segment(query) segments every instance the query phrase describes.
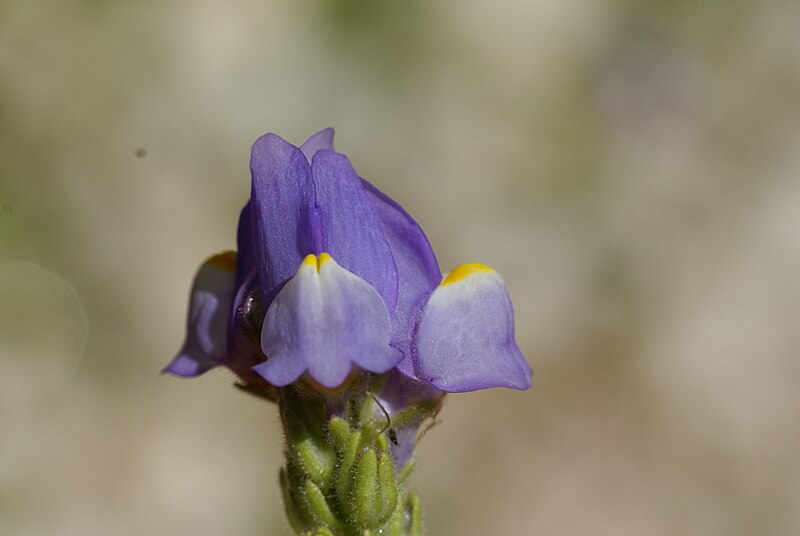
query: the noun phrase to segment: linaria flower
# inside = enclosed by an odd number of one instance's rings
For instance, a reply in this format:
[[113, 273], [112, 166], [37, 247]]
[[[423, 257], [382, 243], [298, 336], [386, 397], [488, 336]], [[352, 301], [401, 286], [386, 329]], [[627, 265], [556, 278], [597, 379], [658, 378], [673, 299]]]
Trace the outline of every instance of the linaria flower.
[[515, 341], [513, 308], [505, 282], [495, 270], [478, 263], [463, 264], [443, 276], [424, 232], [402, 207], [356, 174], [347, 157], [333, 150], [333, 129], [325, 129], [297, 148], [274, 134], [264, 135], [253, 144], [250, 165], [252, 176], [251, 198], [241, 213], [238, 231], [238, 255], [230, 251], [210, 258], [201, 266], [192, 290], [186, 340], [178, 356], [164, 370], [179, 376], [194, 377], [220, 364], [229, 367], [248, 384], [282, 387], [301, 379], [328, 389], [341, 386], [358, 370], [382, 374], [392, 370], [446, 392], [461, 392], [494, 387], [525, 389], [531, 386], [531, 371]]

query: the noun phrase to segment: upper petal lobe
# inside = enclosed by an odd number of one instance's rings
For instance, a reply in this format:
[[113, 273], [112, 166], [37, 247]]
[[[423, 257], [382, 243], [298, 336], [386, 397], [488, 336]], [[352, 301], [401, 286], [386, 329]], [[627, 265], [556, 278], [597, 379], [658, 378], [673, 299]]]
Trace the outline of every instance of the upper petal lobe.
[[314, 155], [317, 151], [324, 150], [333, 151], [334, 149], [333, 143], [334, 133], [334, 128], [326, 128], [312, 135], [300, 146], [300, 150], [304, 153], [308, 162], [312, 161]]
[[389, 311], [393, 311], [397, 303], [398, 275], [393, 255], [374, 210], [369, 201], [359, 178], [345, 155], [324, 150], [315, 154], [311, 165], [315, 189], [314, 203], [319, 220], [318, 225], [321, 230], [322, 243], [320, 249], [329, 253], [344, 268], [368, 282], [383, 298]]
[[397, 267], [398, 281], [398, 297], [396, 307], [392, 314], [393, 335], [391, 344], [403, 352], [405, 357], [399, 367], [402, 372], [413, 377], [412, 344], [413, 330], [425, 301], [441, 281], [441, 275], [435, 255], [423, 231], [414, 219], [397, 203], [366, 181], [361, 180], [368, 198], [379, 220], [384, 234], [389, 244]]
[[313, 200], [314, 191], [310, 167], [304, 155], [300, 150], [274, 134], [265, 134], [254, 143], [251, 156], [252, 190], [251, 197], [253, 250], [264, 303], [268, 303], [283, 284], [291, 278], [305, 255], [313, 250], [312, 238], [313, 233], [309, 226], [309, 207]]

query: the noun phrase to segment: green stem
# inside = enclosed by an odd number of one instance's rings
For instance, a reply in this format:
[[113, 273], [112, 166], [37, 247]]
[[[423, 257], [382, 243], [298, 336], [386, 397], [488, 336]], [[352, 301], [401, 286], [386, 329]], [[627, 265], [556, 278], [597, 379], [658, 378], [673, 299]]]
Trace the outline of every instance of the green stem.
[[[305, 536], [364, 536], [369, 535], [400, 536], [422, 536], [420, 499], [402, 488], [410, 467], [409, 463], [400, 474], [392, 456], [387, 438], [377, 432], [385, 427], [385, 422], [373, 420], [374, 401], [369, 392], [386, 379], [379, 375], [369, 388], [360, 390], [355, 401], [358, 407], [348, 408], [348, 420], [337, 416], [325, 417], [325, 406], [320, 397], [290, 387], [282, 390], [280, 410], [287, 441], [286, 449], [287, 465], [279, 474], [286, 511], [291, 525], [298, 534]], [[416, 410], [400, 419], [404, 420], [424, 410]], [[351, 419], [356, 412], [358, 419]]]

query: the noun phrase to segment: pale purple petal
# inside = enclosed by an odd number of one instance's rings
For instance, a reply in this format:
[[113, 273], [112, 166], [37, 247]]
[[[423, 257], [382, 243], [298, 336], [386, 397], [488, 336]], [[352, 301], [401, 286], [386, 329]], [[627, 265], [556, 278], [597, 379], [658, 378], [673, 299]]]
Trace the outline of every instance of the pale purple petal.
[[163, 371], [183, 377], [193, 377], [201, 374], [225, 360], [228, 346], [228, 328], [235, 289], [235, 268], [236, 258], [234, 252], [225, 252], [209, 259], [201, 267], [195, 279], [191, 293], [186, 338], [184, 344], [179, 353]]
[[201, 355], [185, 353], [180, 353], [161, 371], [167, 373], [184, 378], [192, 378], [200, 375], [217, 365], [216, 361], [205, 358]]
[[300, 147], [306, 158], [309, 163], [312, 161], [314, 155], [317, 151], [324, 150], [333, 151], [334, 129], [332, 128], [326, 128], [316, 133], [307, 139]]
[[395, 260], [398, 276], [398, 298], [396, 307], [391, 316], [393, 331], [391, 344], [404, 352], [404, 359], [398, 367], [401, 371], [410, 376], [414, 376], [411, 346], [413, 330], [425, 301], [441, 280], [441, 275], [435, 255], [423, 231], [413, 218], [398, 204], [367, 181], [361, 180], [372, 206], [376, 213]]
[[327, 252], [345, 269], [365, 280], [382, 296], [389, 311], [394, 311], [397, 302], [398, 276], [393, 255], [375, 212], [368, 199], [360, 179], [355, 172], [346, 156], [328, 151], [319, 151], [314, 156], [311, 167], [315, 188], [315, 205], [319, 212], [319, 222], [317, 228], [322, 229], [320, 250]]
[[[416, 375], [446, 392], [461, 392], [496, 387], [527, 389], [531, 386], [531, 370], [515, 342], [513, 308], [506, 285], [498, 273], [481, 265], [465, 265], [451, 272], [459, 277], [448, 277], [432, 294], [423, 311], [416, 335], [417, 362]], [[479, 268], [470, 270], [470, 266]]]
[[305, 255], [314, 250], [308, 212], [309, 206], [315, 196], [309, 164], [300, 150], [274, 134], [265, 134], [253, 144], [250, 164], [252, 176], [251, 206], [253, 223], [253, 248], [264, 305], [268, 304], [282, 285], [292, 277]]
[[381, 296], [365, 281], [344, 269], [324, 253], [318, 261], [312, 254], [301, 264], [296, 275], [281, 289], [267, 311], [261, 335], [262, 349], [269, 359], [253, 369], [273, 385], [284, 386], [294, 381], [306, 371], [315, 380], [325, 387], [335, 387], [343, 383], [354, 364], [370, 372], [383, 373], [394, 367], [403, 356], [389, 345], [391, 327], [388, 312]]

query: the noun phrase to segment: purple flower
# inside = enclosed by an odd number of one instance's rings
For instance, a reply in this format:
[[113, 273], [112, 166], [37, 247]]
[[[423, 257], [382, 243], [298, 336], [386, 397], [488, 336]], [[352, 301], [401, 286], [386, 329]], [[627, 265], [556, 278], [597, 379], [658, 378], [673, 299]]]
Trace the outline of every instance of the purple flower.
[[299, 149], [273, 134], [262, 135], [253, 145], [251, 159], [252, 197], [241, 213], [238, 232], [238, 258], [231, 252], [213, 257], [201, 266], [192, 290], [185, 346], [165, 370], [180, 376], [195, 376], [223, 363], [250, 384], [264, 380], [268, 385], [283, 387], [303, 377], [330, 389], [342, 385], [355, 370], [383, 373], [396, 369], [406, 376], [451, 393], [494, 387], [530, 388], [531, 372], [515, 341], [513, 309], [507, 288], [497, 271], [477, 263], [464, 264], [442, 277], [434, 254], [421, 228], [399, 205], [356, 174], [347, 157], [333, 150], [333, 129], [326, 129], [312, 136]]

